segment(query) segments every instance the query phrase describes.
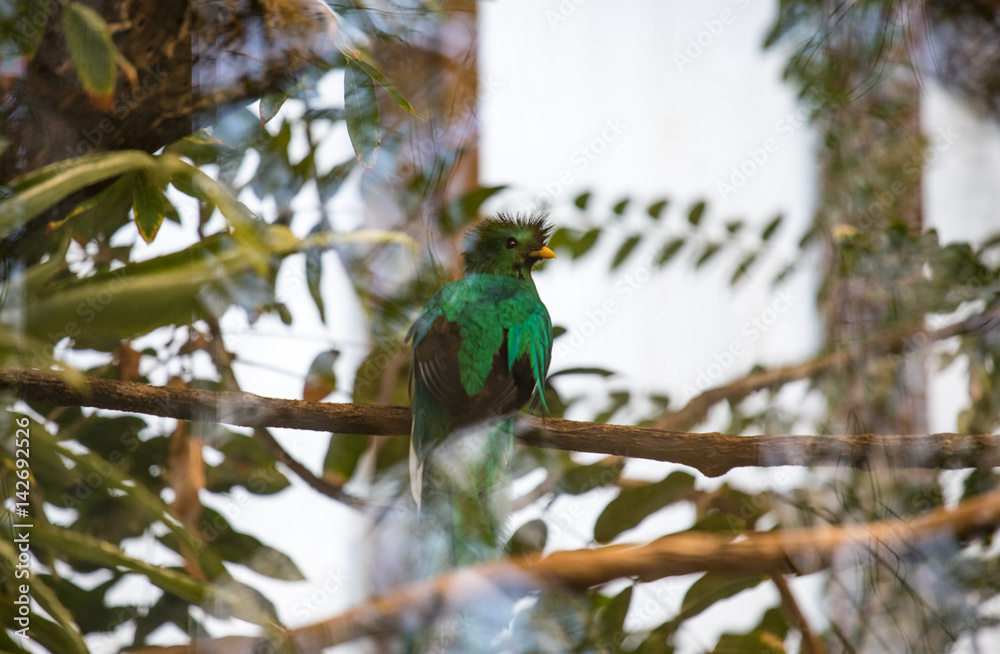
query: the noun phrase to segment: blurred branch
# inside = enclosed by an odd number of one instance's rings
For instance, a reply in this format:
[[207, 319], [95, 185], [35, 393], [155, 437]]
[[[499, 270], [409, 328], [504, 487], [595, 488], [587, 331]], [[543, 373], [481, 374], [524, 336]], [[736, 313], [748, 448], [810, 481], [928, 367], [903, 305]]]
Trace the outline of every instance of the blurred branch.
[[[600, 453], [678, 463], [692, 467], [709, 476], [718, 476], [738, 466], [849, 465], [860, 468], [880, 467], [953, 469], [1000, 466], [1000, 434], [856, 435], [731, 435], [714, 432], [698, 433], [522, 416], [518, 426], [518, 438], [527, 445], [572, 451]], [[85, 406], [172, 418], [253, 427], [278, 427], [340, 433], [380, 435], [408, 435], [410, 427], [410, 411], [407, 407], [314, 402], [261, 397], [253, 394], [151, 386], [139, 383], [89, 378], [80, 389], [55, 374], [0, 366], [0, 389], [14, 390], [22, 399], [47, 402], [62, 406]]]
[[916, 328], [882, 333], [876, 338], [797, 364], [779, 367], [753, 374], [723, 385], [708, 389], [693, 398], [681, 409], [661, 415], [652, 426], [658, 429], [681, 430], [688, 429], [702, 421], [714, 405], [722, 401], [737, 402], [756, 391], [776, 388], [791, 382], [845, 369], [872, 357], [901, 353], [908, 349], [916, 349], [929, 343], [972, 332], [997, 327], [1000, 322], [1000, 306], [995, 306], [955, 324], [936, 329]]
[[[503, 593], [516, 598], [543, 587], [582, 590], [628, 576], [646, 582], [666, 577], [709, 571], [738, 575], [813, 573], [845, 561], [862, 564], [886, 550], [903, 559], [920, 557], [922, 541], [950, 536], [962, 540], [984, 530], [992, 532], [1000, 521], [1000, 490], [969, 499], [954, 509], [937, 509], [907, 520], [887, 520], [874, 523], [749, 533], [744, 540], [732, 541], [732, 537], [704, 532], [687, 532], [666, 536], [645, 545], [622, 544], [594, 549], [557, 552], [544, 558], [530, 557], [494, 562], [460, 570], [397, 590], [322, 622], [284, 632], [300, 653], [318, 653], [328, 647], [365, 637], [395, 632], [432, 620], [443, 607], [453, 607], [482, 598], [486, 594]], [[133, 650], [134, 654], [192, 654], [198, 651], [229, 652], [252, 651], [264, 641], [250, 637], [231, 637], [179, 646]]]
[[802, 643], [801, 650], [802, 654], [828, 654], [827, 650], [818, 634], [814, 631], [802, 611], [783, 574], [777, 573], [771, 576], [781, 596], [781, 601], [790, 621], [800, 632], [802, 636]]

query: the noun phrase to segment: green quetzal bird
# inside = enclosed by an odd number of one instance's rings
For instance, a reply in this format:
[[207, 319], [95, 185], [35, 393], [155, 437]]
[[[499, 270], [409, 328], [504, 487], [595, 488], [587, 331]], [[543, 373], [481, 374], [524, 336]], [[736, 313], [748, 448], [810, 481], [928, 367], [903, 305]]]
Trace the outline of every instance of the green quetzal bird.
[[531, 269], [541, 260], [556, 257], [546, 245], [551, 229], [544, 214], [517, 217], [502, 213], [483, 220], [466, 238], [463, 253], [465, 276], [442, 287], [424, 307], [406, 336], [412, 343], [412, 391], [411, 486], [423, 524], [437, 544], [424, 560], [429, 573], [496, 557], [508, 514], [509, 475], [506, 470], [513, 448], [513, 431], [516, 414], [535, 393], [545, 411], [544, 389], [553, 343], [551, 320], [531, 278]]

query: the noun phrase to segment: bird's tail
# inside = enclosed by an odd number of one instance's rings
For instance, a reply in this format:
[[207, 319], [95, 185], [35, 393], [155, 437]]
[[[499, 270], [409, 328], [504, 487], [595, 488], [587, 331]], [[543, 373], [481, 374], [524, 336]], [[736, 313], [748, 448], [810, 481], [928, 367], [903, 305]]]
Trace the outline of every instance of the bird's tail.
[[[421, 475], [419, 497], [418, 522], [421, 539], [420, 570], [415, 572], [417, 577], [431, 577], [449, 569], [467, 566], [498, 558], [501, 552], [510, 511], [509, 488], [510, 484], [509, 463], [513, 449], [513, 419], [508, 418], [464, 429], [450, 435], [446, 443], [427, 452], [417, 467]], [[459, 607], [444, 601], [440, 614], [429, 620], [414, 633], [404, 637], [407, 653], [434, 651], [449, 654], [471, 654], [496, 651], [490, 644], [503, 632], [513, 606], [512, 600], [501, 593], [492, 596], [488, 593], [477, 601], [464, 601]]]
[[498, 558], [510, 512], [510, 477], [508, 467], [513, 447], [513, 419], [508, 418], [467, 428], [449, 438], [446, 445], [431, 452], [422, 465], [420, 516], [422, 524], [426, 525], [434, 552], [427, 559], [430, 575], [449, 568], [463, 566]]

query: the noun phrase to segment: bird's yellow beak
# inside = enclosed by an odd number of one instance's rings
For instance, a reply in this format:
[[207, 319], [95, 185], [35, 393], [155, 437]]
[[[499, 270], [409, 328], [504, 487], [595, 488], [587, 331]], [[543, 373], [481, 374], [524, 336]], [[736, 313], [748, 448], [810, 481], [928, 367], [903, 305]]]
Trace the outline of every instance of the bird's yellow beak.
[[546, 247], [542, 247], [541, 249], [533, 251], [529, 253], [532, 258], [541, 259], [552, 259], [557, 258], [555, 254], [550, 248]]

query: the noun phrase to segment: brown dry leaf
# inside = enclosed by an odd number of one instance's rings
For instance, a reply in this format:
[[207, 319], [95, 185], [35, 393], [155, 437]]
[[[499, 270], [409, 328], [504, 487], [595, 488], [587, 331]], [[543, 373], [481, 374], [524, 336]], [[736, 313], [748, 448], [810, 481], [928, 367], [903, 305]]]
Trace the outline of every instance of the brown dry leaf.
[[119, 378], [123, 381], [137, 381], [139, 378], [139, 366], [141, 357], [141, 353], [131, 348], [130, 344], [126, 342], [121, 345], [118, 351], [118, 370]]
[[[203, 444], [200, 438], [190, 436], [187, 422], [180, 420], [172, 434], [168, 459], [168, 478], [170, 488], [174, 491], [175, 497], [171, 507], [173, 511], [190, 530], [197, 533], [197, 524], [202, 512], [199, 493], [206, 485], [205, 467], [203, 457]], [[185, 560], [185, 568], [193, 577], [204, 579], [205, 577], [196, 558], [186, 545], [182, 545], [182, 554]], [[186, 386], [180, 378], [172, 377], [166, 386], [175, 388]]]

